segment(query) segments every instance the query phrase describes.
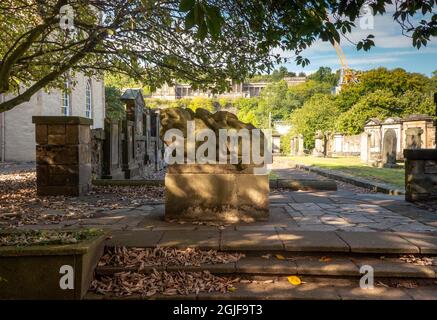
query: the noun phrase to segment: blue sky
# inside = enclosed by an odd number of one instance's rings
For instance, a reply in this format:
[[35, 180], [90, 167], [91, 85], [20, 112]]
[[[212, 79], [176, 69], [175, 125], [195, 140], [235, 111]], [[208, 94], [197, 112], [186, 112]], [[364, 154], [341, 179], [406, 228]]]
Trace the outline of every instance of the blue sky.
[[[373, 29], [362, 29], [358, 27], [347, 37], [355, 42], [371, 34], [375, 35], [375, 47], [366, 52], [362, 50], [357, 51], [353, 44], [344, 39], [341, 40], [341, 46], [345, 54], [348, 63], [351, 68], [362, 70], [366, 70], [382, 66], [390, 69], [400, 67], [405, 69], [410, 72], [418, 72], [430, 76], [433, 70], [437, 70], [437, 37], [432, 38], [426, 47], [419, 50], [412, 47], [412, 39], [402, 35], [400, 25], [394, 21], [390, 13], [386, 15], [374, 17], [373, 24]], [[309, 73], [313, 72], [321, 66], [327, 66], [334, 70], [339, 69], [340, 65], [339, 60], [336, 54], [335, 50], [329, 42], [317, 41], [312, 47], [303, 52], [303, 56], [307, 57], [311, 61], [310, 65], [303, 68], [297, 66], [293, 61], [284, 65], [291, 71], [297, 72], [302, 71]], [[290, 58], [291, 54], [282, 53]]]

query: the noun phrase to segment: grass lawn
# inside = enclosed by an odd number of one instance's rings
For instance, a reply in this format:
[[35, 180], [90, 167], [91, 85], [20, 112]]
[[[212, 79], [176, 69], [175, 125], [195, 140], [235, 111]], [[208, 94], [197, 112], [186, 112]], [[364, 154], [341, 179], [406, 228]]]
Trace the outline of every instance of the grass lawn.
[[369, 166], [361, 162], [359, 157], [344, 157], [322, 158], [310, 156], [293, 156], [287, 158], [296, 163], [307, 165], [313, 165], [322, 168], [339, 171], [350, 175], [359, 177], [378, 182], [385, 182], [396, 186], [402, 189], [404, 188], [404, 168], [395, 169], [387, 168], [377, 168]]

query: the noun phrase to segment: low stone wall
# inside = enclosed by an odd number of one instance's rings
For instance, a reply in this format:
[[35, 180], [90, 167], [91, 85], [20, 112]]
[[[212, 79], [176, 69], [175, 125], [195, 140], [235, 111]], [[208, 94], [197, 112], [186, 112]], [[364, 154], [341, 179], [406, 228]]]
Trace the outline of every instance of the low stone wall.
[[420, 201], [433, 200], [437, 199], [437, 149], [404, 149], [405, 165], [405, 173], [406, 195], [405, 197], [407, 201]]

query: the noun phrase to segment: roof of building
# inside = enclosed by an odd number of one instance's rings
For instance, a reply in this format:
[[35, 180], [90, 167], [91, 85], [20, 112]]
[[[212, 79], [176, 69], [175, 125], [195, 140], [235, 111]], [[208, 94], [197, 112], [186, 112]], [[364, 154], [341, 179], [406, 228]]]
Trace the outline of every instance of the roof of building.
[[142, 89], [137, 88], [139, 89], [132, 88], [134, 89], [126, 89], [126, 90], [122, 95], [120, 99], [123, 100], [135, 100], [138, 96], [139, 95], [143, 96], [142, 91]]
[[412, 114], [405, 118], [404, 121], [418, 121], [429, 120], [433, 120], [433, 117], [428, 115], [420, 114]]
[[380, 125], [381, 123], [381, 121], [377, 118], [370, 118], [365, 124], [365, 126]]

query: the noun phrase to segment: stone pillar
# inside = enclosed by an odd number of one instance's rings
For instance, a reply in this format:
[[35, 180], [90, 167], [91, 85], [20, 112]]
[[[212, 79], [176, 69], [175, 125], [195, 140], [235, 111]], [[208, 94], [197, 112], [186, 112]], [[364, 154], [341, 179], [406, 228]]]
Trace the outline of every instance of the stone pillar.
[[78, 196], [85, 194], [90, 190], [92, 166], [91, 163], [91, 134], [90, 125], [92, 125], [92, 120], [87, 118], [79, 117], [55, 116], [36, 116], [31, 119], [36, 126], [36, 141], [37, 195], [55, 195]]
[[405, 199], [408, 201], [427, 201], [437, 199], [437, 149], [404, 149], [405, 165], [405, 186], [406, 192]]
[[304, 140], [303, 135], [299, 135], [298, 138], [298, 150], [297, 155], [300, 156], [304, 155]]

